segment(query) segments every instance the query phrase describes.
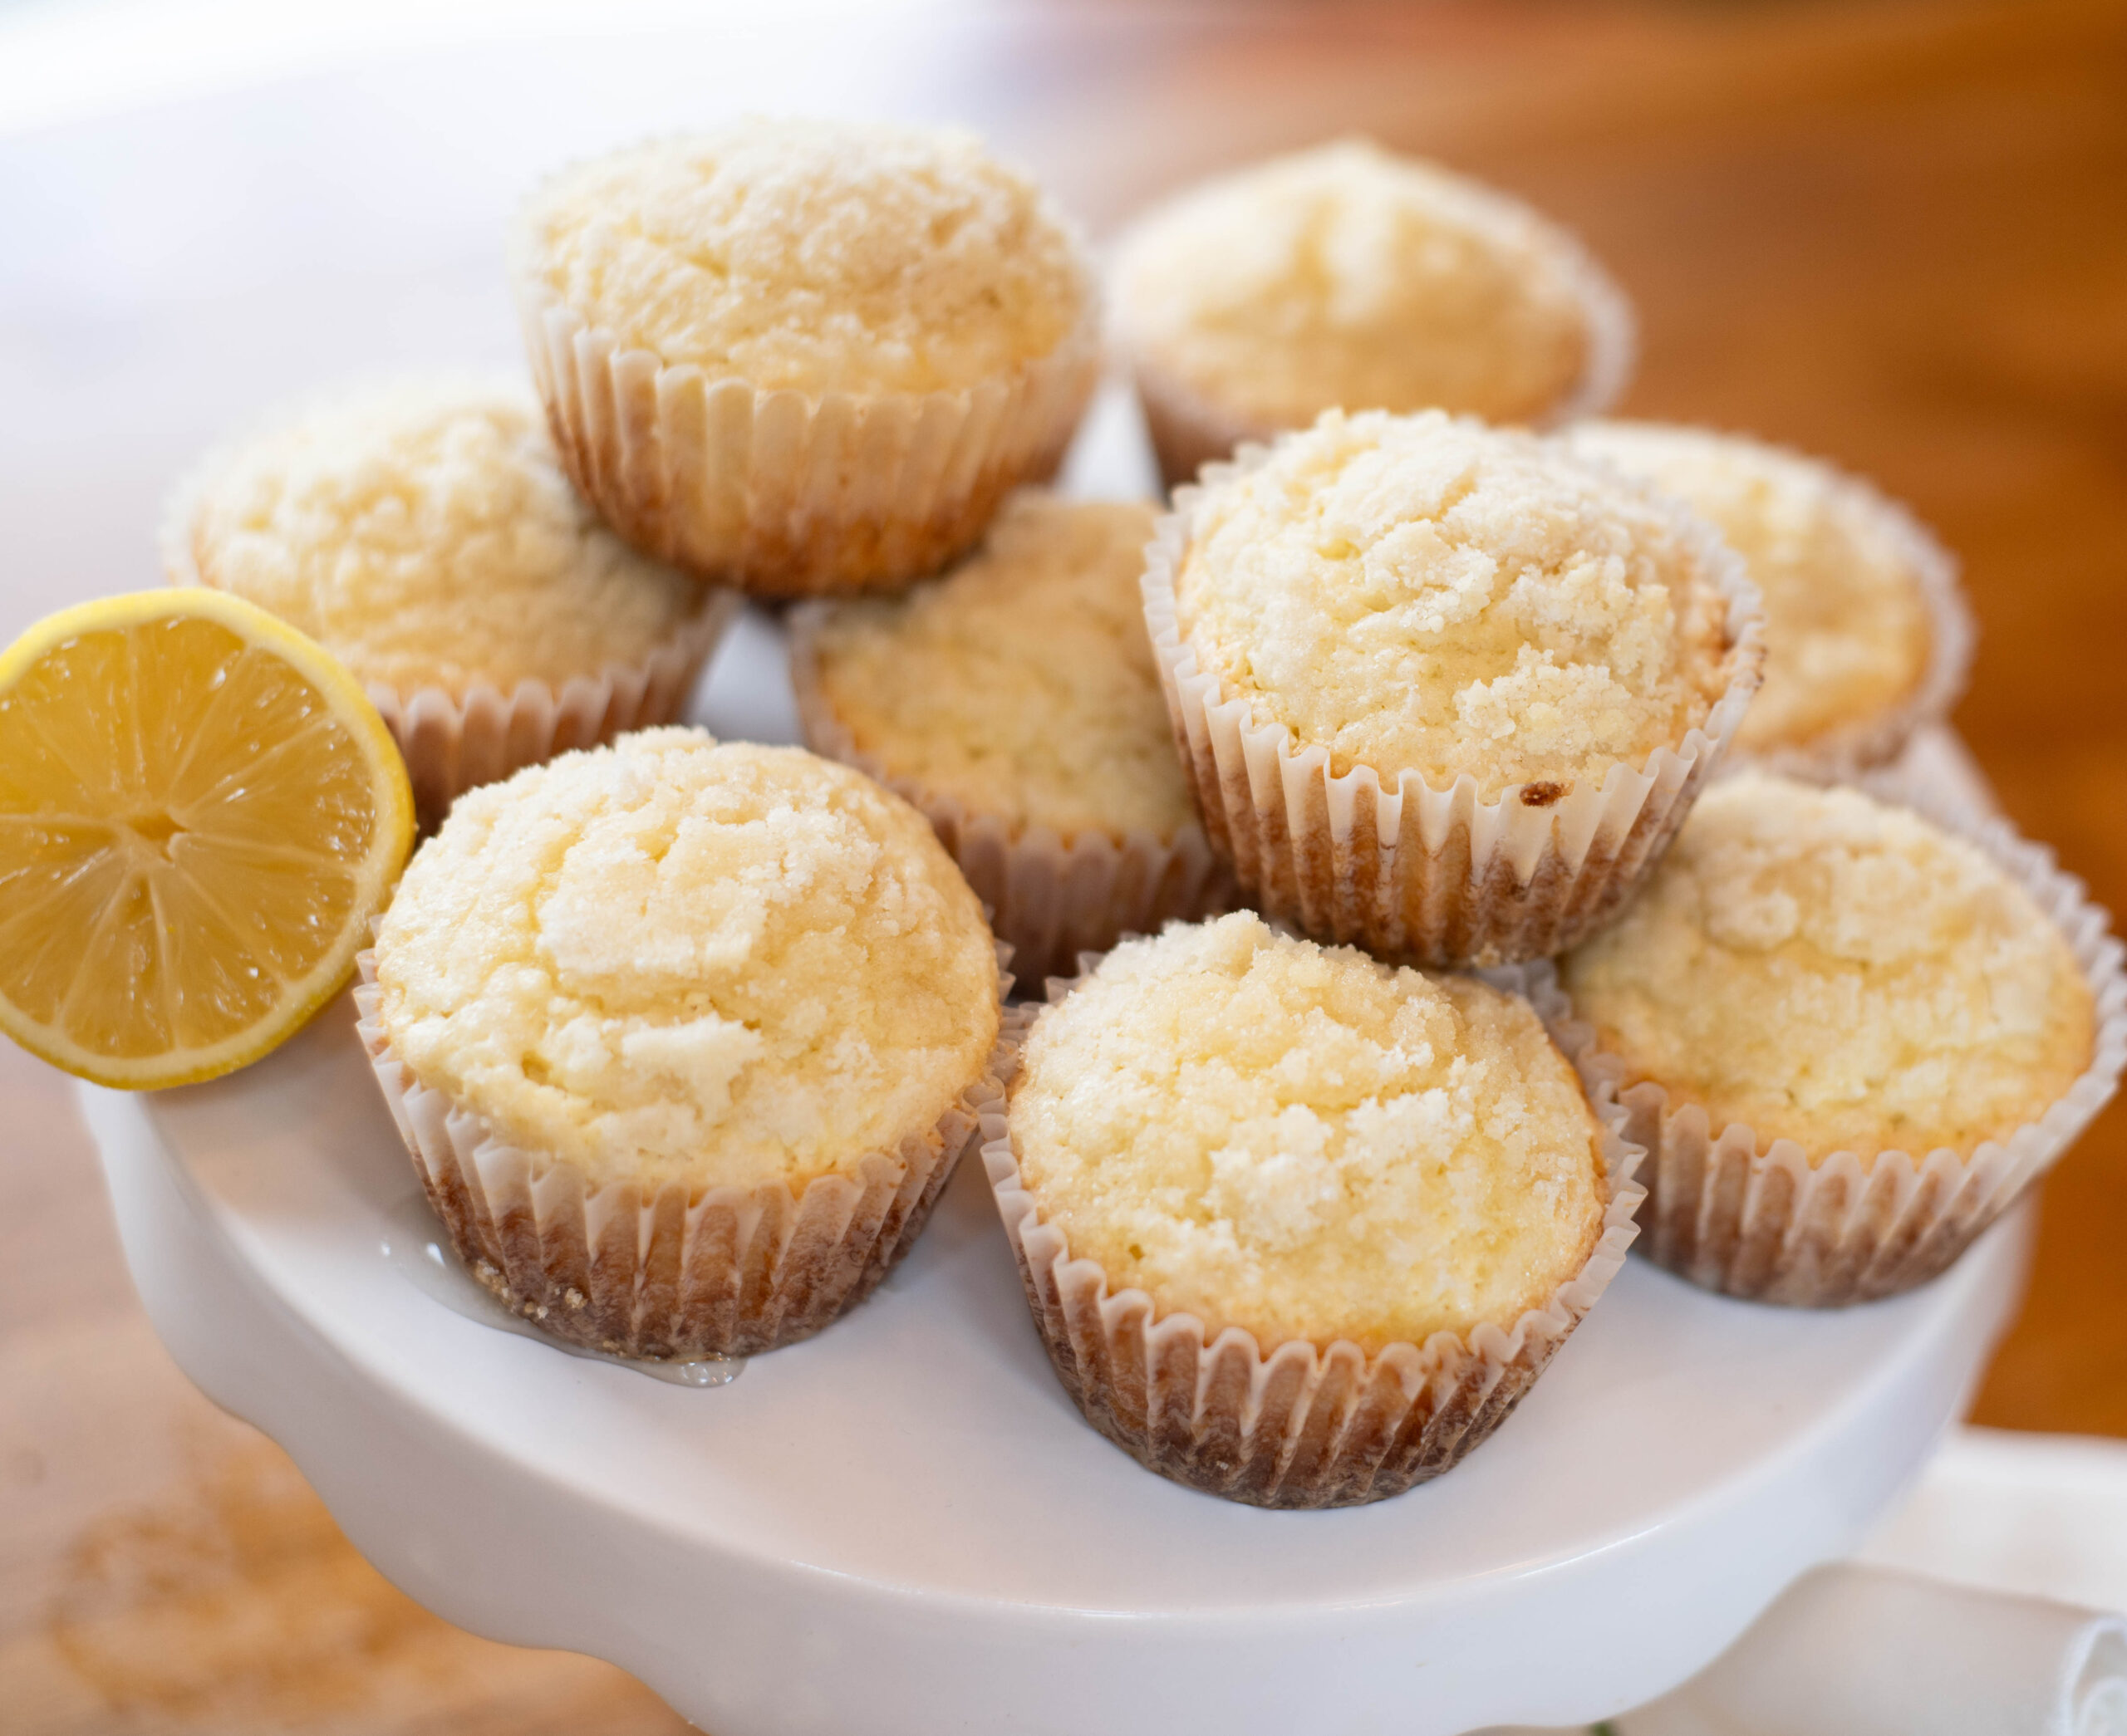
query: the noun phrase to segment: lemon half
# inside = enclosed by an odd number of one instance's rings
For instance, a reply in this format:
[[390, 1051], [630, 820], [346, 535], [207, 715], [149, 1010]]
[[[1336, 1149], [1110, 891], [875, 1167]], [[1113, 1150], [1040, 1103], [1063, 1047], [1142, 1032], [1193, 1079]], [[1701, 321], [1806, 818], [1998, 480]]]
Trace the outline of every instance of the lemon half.
[[409, 782], [395, 743], [356, 679], [322, 648], [257, 606], [213, 590], [172, 589], [101, 599], [46, 617], [0, 655], [0, 1030], [54, 1065], [102, 1084], [138, 1090], [202, 1081], [258, 1059], [302, 1026], [342, 984], [410, 851], [415, 823]]

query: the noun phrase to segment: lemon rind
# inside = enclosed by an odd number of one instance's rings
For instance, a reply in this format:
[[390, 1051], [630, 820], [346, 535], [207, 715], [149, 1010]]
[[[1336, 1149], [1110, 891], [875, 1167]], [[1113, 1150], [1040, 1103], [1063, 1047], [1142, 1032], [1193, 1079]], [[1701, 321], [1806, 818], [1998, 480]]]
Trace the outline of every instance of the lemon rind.
[[205, 1081], [263, 1058], [307, 1023], [348, 982], [370, 924], [410, 853], [415, 831], [414, 800], [403, 759], [389, 730], [356, 678], [317, 643], [254, 604], [205, 587], [167, 587], [88, 601], [61, 610], [30, 625], [0, 656], [0, 693], [7, 692], [51, 650], [79, 633], [122, 630], [180, 615], [209, 620], [227, 627], [248, 643], [278, 655], [313, 686], [359, 744], [382, 801], [374, 847], [354, 868], [358, 893], [343, 933], [316, 967], [292, 985], [272, 1013], [243, 1030], [204, 1047], [173, 1048], [148, 1057], [111, 1057], [85, 1048], [49, 1025], [30, 1018], [0, 991], [0, 1032], [50, 1064], [90, 1082], [120, 1090], [157, 1089]]

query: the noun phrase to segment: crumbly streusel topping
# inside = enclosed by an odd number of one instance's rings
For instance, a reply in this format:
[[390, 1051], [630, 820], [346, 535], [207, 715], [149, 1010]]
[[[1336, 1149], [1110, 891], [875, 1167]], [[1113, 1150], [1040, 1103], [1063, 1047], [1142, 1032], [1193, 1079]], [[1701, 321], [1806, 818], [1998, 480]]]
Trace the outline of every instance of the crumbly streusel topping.
[[965, 131], [870, 123], [753, 120], [711, 133], [652, 140], [578, 164], [553, 179], [528, 201], [517, 233], [517, 268], [621, 344], [767, 390], [923, 391], [970, 388], [1053, 352], [1081, 321], [1092, 292], [1075, 239], [1056, 207], [1026, 174], [995, 159]]
[[1193, 818], [1144, 624], [1138, 581], [1155, 512], [1145, 503], [1073, 502], [1028, 490], [1008, 501], [980, 550], [948, 575], [901, 598], [837, 605], [818, 633], [818, 678], [824, 695], [860, 750], [931, 791], [959, 798], [971, 812], [1052, 828], [1068, 840], [1086, 831], [1174, 836]]
[[1589, 422], [1576, 425], [1569, 436], [1574, 445], [1653, 483], [1711, 521], [1742, 557], [1765, 601], [1767, 648], [1763, 684], [1738, 731], [1737, 745], [1748, 748], [1801, 746], [1841, 726], [1868, 721], [1911, 697], [1925, 675], [1931, 649], [1930, 617], [1909, 534], [1881, 502], [1831, 468], [1750, 440], [1692, 429], [1620, 422]]
[[1910, 812], [1850, 791], [1744, 773], [1717, 784], [1697, 802], [1647, 888], [1619, 921], [1560, 961], [1577, 1015], [1594, 1022], [1602, 1047], [1626, 1059], [1631, 1074], [1707, 1108], [1713, 1128], [1744, 1121], [1762, 1141], [1790, 1137], [1818, 1160], [1844, 1148], [1870, 1160], [1881, 1150], [1972, 1151], [2044, 1113], [2089, 1064], [2095, 1035], [2091, 997], [2064, 939], [2027, 895], [1979, 850]]
[[999, 1027], [995, 954], [979, 904], [919, 814], [867, 778], [799, 750], [714, 742], [698, 731], [669, 728], [623, 737], [611, 748], [569, 754], [464, 796], [410, 865], [381, 927], [376, 949], [381, 1021], [416, 1079], [485, 1117], [508, 1140], [580, 1165], [597, 1181], [680, 1179], [702, 1187], [787, 1178], [795, 1186], [931, 1128], [982, 1072]]
[[517, 383], [447, 381], [386, 386], [320, 404], [230, 453], [192, 503], [188, 545], [201, 581], [254, 601], [327, 646], [360, 678], [405, 693], [431, 684], [457, 695], [482, 680], [506, 694], [527, 678], [556, 686], [612, 665], [638, 665], [703, 605], [703, 587], [680, 572], [631, 550], [601, 523], [562, 473], [537, 401]]
[[1526, 206], [1471, 181], [1359, 140], [1346, 140], [1275, 159], [1209, 182], [1157, 210], [1126, 241], [1116, 275], [1118, 317], [1139, 353], [1217, 402], [1268, 428], [1303, 426], [1326, 408], [1443, 409], [1506, 421], [1541, 419], [1578, 385], [1587, 364], [1589, 337], [1574, 245]]
[[1114, 1288], [1143, 1287], [1160, 1307], [1251, 1330], [1265, 1347], [1293, 1337], [1349, 1340], [1368, 1350], [1491, 1321], [1506, 1329], [1584, 1265], [1598, 1237], [1606, 1197], [1596, 1125], [1574, 1076], [1525, 1002], [1470, 978], [1393, 969], [1357, 952], [1280, 935], [1248, 912], [1121, 945], [1067, 999], [1041, 1013], [1012, 1092], [1009, 1124], [1024, 1178], [1073, 1253], [1098, 1260]]
[[1285, 722], [1303, 743], [1328, 747], [1337, 772], [1365, 763], [1388, 779], [1407, 768], [1441, 788], [1467, 772], [1487, 800], [1517, 782], [1600, 778], [1613, 763], [1635, 764], [1702, 723], [1736, 674], [1713, 571], [1680, 515], [1633, 483], [1577, 459], [1557, 443], [1431, 413], [1412, 417], [1329, 413], [1306, 432], [1281, 440], [1266, 462], [1207, 491], [1200, 502], [1175, 583], [1181, 635], [1202, 665], [1264, 718]]

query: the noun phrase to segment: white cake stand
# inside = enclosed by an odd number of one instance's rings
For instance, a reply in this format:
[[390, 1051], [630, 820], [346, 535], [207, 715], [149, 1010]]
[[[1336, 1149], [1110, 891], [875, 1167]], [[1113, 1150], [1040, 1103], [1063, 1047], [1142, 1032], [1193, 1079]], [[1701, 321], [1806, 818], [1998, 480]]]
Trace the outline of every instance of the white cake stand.
[[1370, 1508], [1268, 1513], [1186, 1490], [1146, 1473], [1083, 1425], [1045, 1363], [979, 1165], [965, 1165], [914, 1252], [870, 1302], [813, 1341], [753, 1361], [730, 1385], [690, 1390], [496, 1331], [445, 1308], [386, 1257], [417, 1196], [411, 1171], [366, 1069], [344, 1002], [269, 1062], [226, 1081], [149, 1099], [84, 1090], [132, 1271], [153, 1321], [179, 1364], [209, 1395], [283, 1444], [361, 1551], [418, 1601], [485, 1635], [609, 1658], [716, 1736], [1171, 1735], [1447, 1735], [1491, 1724], [1568, 1724], [1649, 1699], [1709, 1660], [1799, 1572], [1846, 1551], [1894, 1497], [1955, 1414], [2017, 1296], [2025, 1224], [2001, 1226], [1946, 1277], [1907, 1298], [1835, 1313], [1802, 1313], [1712, 1297], [1635, 1259], [1499, 1434], [1447, 1478]]
[[[1942, 1280], [1904, 1299], [1834, 1313], [1797, 1312], [1710, 1297], [1635, 1259], [1500, 1434], [1449, 1476], [1379, 1506], [1330, 1513], [1263, 1513], [1186, 1490], [1147, 1474], [1082, 1424], [1044, 1361], [980, 1165], [966, 1164], [915, 1250], [869, 1303], [813, 1341], [754, 1360], [731, 1385], [692, 1390], [504, 1331], [454, 1310], [477, 1292], [420, 1252], [434, 1231], [341, 1003], [274, 1057], [224, 1081], [145, 1098], [84, 1089], [134, 1276], [158, 1331], [199, 1385], [287, 1448], [361, 1551], [416, 1600], [484, 1635], [609, 1658], [717, 1736], [1160, 1736], [1214, 1729], [1229, 1736], [1448, 1736], [1491, 1724], [1567, 1724], [1632, 1707], [1694, 1673], [1806, 1567], [1845, 1552], [1894, 1497], [1956, 1414], [2018, 1296], [2027, 1230], [2006, 1224]], [[791, 726], [774, 628], [749, 615], [720, 658], [700, 710], [724, 731], [779, 739]]]

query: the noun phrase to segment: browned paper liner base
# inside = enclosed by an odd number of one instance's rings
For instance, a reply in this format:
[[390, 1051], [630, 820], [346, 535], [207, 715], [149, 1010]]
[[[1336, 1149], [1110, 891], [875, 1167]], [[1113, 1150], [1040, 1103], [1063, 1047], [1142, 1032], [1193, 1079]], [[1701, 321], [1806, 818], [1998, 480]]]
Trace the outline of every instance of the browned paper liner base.
[[[1871, 794], [1900, 802], [1979, 846], [2010, 873], [2062, 931], [2093, 994], [2098, 1022], [2092, 1064], [2040, 1119], [1967, 1154], [1941, 1147], [1922, 1155], [1886, 1150], [1866, 1165], [1852, 1151], [1836, 1151], [1816, 1162], [1792, 1139], [1761, 1143], [1747, 1124], [1731, 1123], [1715, 1132], [1705, 1110], [1645, 1081], [1625, 1087], [1626, 1063], [1598, 1048], [1594, 1028], [1567, 1014], [1553, 1025], [1554, 1036], [1591, 1090], [1615, 1092], [1626, 1112], [1625, 1136], [1648, 1152], [1639, 1176], [1649, 1192], [1642, 1250], [1649, 1258], [1705, 1288], [1744, 1298], [1795, 1306], [1838, 1307], [1894, 1296], [1938, 1276], [2069, 1146], [2112, 1096], [2127, 1055], [2127, 978], [2105, 912], [2088, 901], [2080, 882], [2058, 870], [2049, 851], [2021, 840], [2001, 821], [1975, 825], [1956, 808], [1899, 780], [1879, 776], [1865, 782]], [[1532, 978], [1557, 995], [1556, 976], [1549, 963], [1532, 968]]]
[[[1105, 1271], [1093, 1260], [1072, 1258], [1061, 1230], [1046, 1221], [1023, 1181], [1011, 1142], [1003, 1099], [983, 1111], [982, 1155], [1036, 1324], [1059, 1380], [1091, 1426], [1151, 1471], [1209, 1493], [1260, 1507], [1300, 1509], [1358, 1505], [1392, 1497], [1451, 1469], [1503, 1423], [1623, 1264], [1643, 1191], [1633, 1179], [1641, 1153], [1620, 1134], [1623, 1113], [1614, 1101], [1590, 1095], [1604, 1132], [1603, 1157], [1611, 1190], [1600, 1238], [1582, 1270], [1506, 1331], [1486, 1322], [1465, 1336], [1438, 1331], [1423, 1344], [1395, 1343], [1370, 1356], [1351, 1342], [1288, 1341], [1265, 1353], [1252, 1333], [1231, 1327], [1212, 1336], [1193, 1314], [1157, 1315], [1153, 1298], [1138, 1288], [1112, 1292]], [[1051, 982], [1050, 999], [1060, 999], [1075, 984]]]
[[[1123, 343], [1164, 487], [1170, 492], [1197, 478], [1204, 464], [1232, 457], [1244, 443], [1271, 441], [1281, 429], [1219, 405], [1124, 337]], [[1637, 346], [1636, 321], [1629, 302], [1616, 283], [1575, 242], [1561, 233], [1557, 237], [1572, 249], [1572, 268], [1588, 329], [1588, 353], [1581, 377], [1550, 413], [1535, 419], [1536, 425], [1550, 429], [1584, 416], [1601, 414], [1622, 395], [1633, 371]]]
[[739, 600], [734, 592], [707, 593], [697, 613], [641, 664], [571, 679], [558, 691], [546, 683], [526, 680], [506, 695], [489, 683], [476, 683], [459, 696], [431, 686], [406, 696], [376, 684], [366, 689], [405, 759], [422, 830], [438, 826], [459, 794], [567, 751], [607, 743], [624, 733], [679, 721], [701, 670], [736, 611]]
[[[1442, 791], [1411, 770], [1382, 772], [1366, 765], [1335, 775], [1325, 748], [1300, 748], [1285, 723], [1257, 722], [1246, 699], [1227, 694], [1180, 636], [1173, 581], [1203, 489], [1185, 487], [1157, 528], [1142, 582], [1147, 623], [1179, 748], [1212, 848], [1232, 866], [1245, 900], [1323, 943], [1356, 944], [1387, 958], [1440, 966], [1493, 965], [1556, 954], [1606, 923], [1654, 866], [1736, 729], [1758, 682], [1763, 653], [1761, 606], [1736, 557], [1694, 520], [1678, 522], [1725, 594], [1736, 675], [1702, 727], [1657, 750], [1638, 767], [1614, 763], [1599, 783], [1515, 785], [1487, 802], [1467, 773]], [[1272, 449], [1249, 446], [1233, 464], [1206, 468], [1207, 488], [1264, 463]]]
[[850, 766], [890, 788], [926, 816], [979, 897], [990, 908], [995, 934], [1010, 946], [1022, 980], [1038, 984], [1048, 976], [1075, 973], [1080, 953], [1108, 949], [1127, 933], [1156, 933], [1169, 919], [1192, 919], [1232, 909], [1236, 895], [1231, 877], [1194, 824], [1168, 840], [1142, 831], [1082, 833], [1067, 841], [1049, 826], [1019, 827], [999, 817], [972, 812], [959, 800], [892, 772], [878, 759], [860, 751], [820, 687], [816, 639], [823, 619], [818, 605], [794, 611], [788, 621], [792, 679], [804, 740], [810, 750]]
[[934, 1127], [905, 1139], [896, 1151], [867, 1153], [851, 1174], [818, 1176], [794, 1194], [785, 1183], [712, 1188], [696, 1196], [679, 1182], [653, 1189], [620, 1183], [592, 1191], [576, 1166], [500, 1141], [483, 1119], [415, 1081], [393, 1051], [376, 1014], [373, 953], [361, 954], [357, 1031], [427, 1196], [469, 1270], [512, 1310], [563, 1341], [636, 1360], [749, 1356], [808, 1338], [865, 1299], [913, 1243], [985, 1115], [1000, 1111], [1021, 1027], [1008, 1021], [984, 1074]]
[[1050, 355], [1024, 365], [1014, 375], [963, 391], [919, 394], [761, 391], [743, 380], [711, 378], [695, 365], [666, 366], [649, 351], [631, 351], [519, 273], [519, 306], [533, 375], [566, 469], [612, 528], [636, 547], [710, 580], [761, 596], [784, 597], [901, 587], [933, 571], [978, 540], [1005, 493], [1054, 472], [1089, 397], [1098, 374], [1098, 308], [1089, 295], [1085, 321]]

